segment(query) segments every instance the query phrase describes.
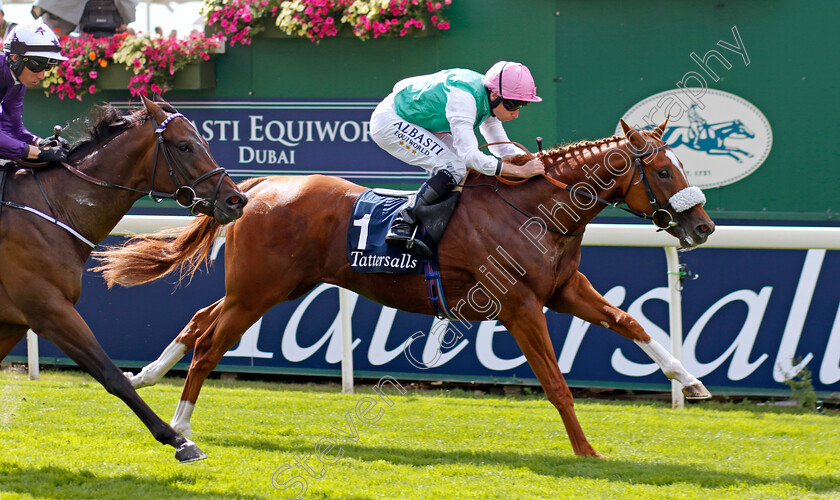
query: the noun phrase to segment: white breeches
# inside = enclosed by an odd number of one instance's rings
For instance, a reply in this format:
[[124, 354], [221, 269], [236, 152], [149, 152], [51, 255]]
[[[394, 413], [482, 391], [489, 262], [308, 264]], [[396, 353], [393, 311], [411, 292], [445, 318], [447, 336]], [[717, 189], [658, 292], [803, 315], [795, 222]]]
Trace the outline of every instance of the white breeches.
[[467, 168], [464, 162], [457, 157], [452, 151], [452, 138], [450, 133], [433, 133], [420, 126], [408, 122], [396, 113], [392, 95], [390, 95], [377, 106], [372, 114], [370, 124], [370, 134], [375, 143], [396, 158], [406, 163], [422, 168], [432, 174], [442, 169], [449, 170], [459, 183], [466, 175]]

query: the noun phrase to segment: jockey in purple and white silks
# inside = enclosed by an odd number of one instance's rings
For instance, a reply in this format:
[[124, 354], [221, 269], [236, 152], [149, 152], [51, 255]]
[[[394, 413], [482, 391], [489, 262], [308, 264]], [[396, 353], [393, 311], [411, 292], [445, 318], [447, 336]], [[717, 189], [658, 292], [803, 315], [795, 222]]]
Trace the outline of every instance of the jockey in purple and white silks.
[[405, 246], [421, 256], [431, 256], [431, 250], [413, 235], [417, 221], [414, 212], [417, 208], [443, 199], [462, 181], [469, 169], [488, 175], [507, 175], [525, 178], [544, 173], [543, 164], [536, 158], [520, 166], [504, 161], [504, 157], [521, 152], [510, 144], [491, 146], [491, 151], [503, 159], [499, 160], [480, 151], [474, 130], [478, 128], [487, 143], [510, 141], [501, 123], [517, 118], [521, 107], [542, 100], [536, 93], [534, 81], [527, 67], [519, 63], [500, 61], [492, 66], [485, 75], [466, 69], [451, 69], [401, 80], [394, 87], [392, 92], [374, 109], [370, 124], [371, 137], [383, 149], [404, 162], [427, 170], [431, 175], [401, 211], [386, 237], [388, 243]]
[[24, 128], [22, 119], [23, 101], [27, 88], [38, 84], [44, 79], [46, 70], [67, 58], [61, 55], [59, 42], [54, 32], [43, 23], [37, 21], [30, 24], [15, 26], [6, 38], [3, 45], [3, 52], [0, 56], [0, 159], [12, 160], [67, 161], [67, 143], [62, 137], [41, 139]]

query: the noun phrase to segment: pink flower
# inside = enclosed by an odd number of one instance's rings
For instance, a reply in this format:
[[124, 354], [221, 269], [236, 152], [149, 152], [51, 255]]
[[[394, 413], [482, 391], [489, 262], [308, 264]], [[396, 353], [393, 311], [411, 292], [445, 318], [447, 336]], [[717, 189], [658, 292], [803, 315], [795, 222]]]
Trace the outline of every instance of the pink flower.
[[91, 84], [88, 88], [88, 93], [92, 94], [94, 93], [96, 89], [95, 90], [95, 85], [93, 85]]

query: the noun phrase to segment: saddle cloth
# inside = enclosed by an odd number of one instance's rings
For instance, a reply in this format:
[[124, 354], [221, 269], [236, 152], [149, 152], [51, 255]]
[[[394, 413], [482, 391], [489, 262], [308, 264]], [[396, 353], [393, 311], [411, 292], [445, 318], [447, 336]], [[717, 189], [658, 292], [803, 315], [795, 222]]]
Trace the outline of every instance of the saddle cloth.
[[[385, 237], [391, 224], [406, 201], [405, 197], [382, 196], [371, 190], [365, 190], [355, 202], [348, 229], [347, 246], [347, 258], [354, 271], [360, 273], [424, 274], [424, 264], [432, 259], [422, 259], [404, 248], [386, 244]], [[417, 232], [417, 237], [422, 239], [431, 249], [436, 250], [436, 244], [421, 226]]]

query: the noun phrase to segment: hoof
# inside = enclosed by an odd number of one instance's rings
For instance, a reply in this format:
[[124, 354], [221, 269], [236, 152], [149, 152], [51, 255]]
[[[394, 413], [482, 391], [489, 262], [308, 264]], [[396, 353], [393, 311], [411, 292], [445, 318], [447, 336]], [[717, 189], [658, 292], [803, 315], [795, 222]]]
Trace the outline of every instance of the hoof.
[[185, 442], [176, 449], [175, 456], [181, 463], [186, 463], [201, 460], [207, 458], [207, 456], [195, 443], [186, 438]]
[[683, 387], [682, 391], [684, 395], [687, 399], [707, 399], [711, 398], [711, 394], [700, 381], [698, 383]]

